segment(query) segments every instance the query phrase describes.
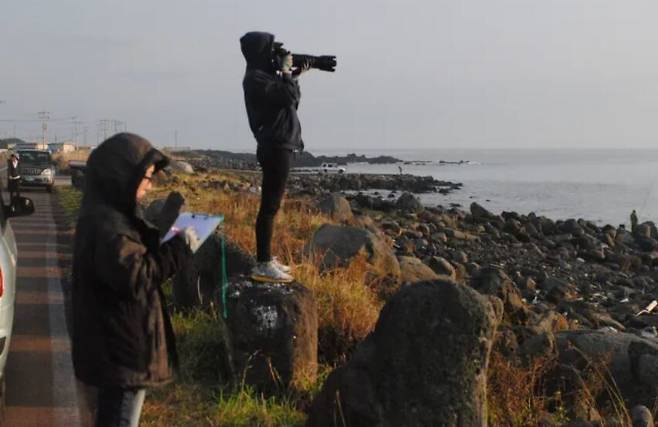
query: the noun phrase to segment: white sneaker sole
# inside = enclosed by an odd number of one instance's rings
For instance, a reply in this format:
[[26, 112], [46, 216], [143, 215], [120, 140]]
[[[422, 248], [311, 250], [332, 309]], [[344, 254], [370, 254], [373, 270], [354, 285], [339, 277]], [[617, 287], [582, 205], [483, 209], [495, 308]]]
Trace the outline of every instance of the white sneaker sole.
[[289, 283], [293, 282], [294, 278], [285, 279], [281, 278], [276, 278], [269, 276], [255, 274], [251, 274], [251, 279], [258, 282], [269, 283]]

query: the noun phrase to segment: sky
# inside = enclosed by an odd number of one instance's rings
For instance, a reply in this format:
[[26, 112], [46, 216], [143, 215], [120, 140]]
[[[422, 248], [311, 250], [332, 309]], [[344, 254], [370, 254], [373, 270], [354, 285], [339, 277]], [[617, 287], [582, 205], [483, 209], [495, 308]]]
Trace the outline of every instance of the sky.
[[255, 151], [255, 142], [248, 128], [241, 84], [245, 66], [238, 40], [246, 31], [270, 31], [293, 52], [337, 55], [338, 63], [336, 74], [313, 70], [301, 76], [302, 100], [299, 110], [307, 151], [341, 151], [450, 148], [654, 148], [658, 135], [658, 2], [651, 0], [620, 1], [616, 0], [344, 0], [323, 1], [189, 0], [62, 0], [54, 1], [2, 0], [0, 10], [0, 137], [16, 136], [35, 141], [43, 134], [37, 112], [49, 111], [48, 140], [72, 139], [92, 145], [122, 127], [146, 137], [159, 146], [181, 146], [239, 151]]

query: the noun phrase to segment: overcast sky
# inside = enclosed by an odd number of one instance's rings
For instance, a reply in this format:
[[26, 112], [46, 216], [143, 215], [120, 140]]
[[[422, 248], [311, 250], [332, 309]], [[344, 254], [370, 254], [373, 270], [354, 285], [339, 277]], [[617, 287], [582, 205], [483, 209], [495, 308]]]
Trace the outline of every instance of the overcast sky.
[[[255, 142], [247, 127], [241, 84], [245, 64], [239, 48], [239, 36], [252, 29], [272, 32], [296, 53], [336, 54], [339, 64], [336, 74], [314, 71], [302, 76], [302, 103], [299, 109], [307, 150], [346, 149], [450, 148], [655, 147], [658, 136], [658, 1], [587, 0], [336, 0], [332, 1], [160, 0], [60, 0], [56, 1], [4, 0], [0, 6], [0, 115], [0, 120], [32, 120], [39, 111], [50, 111], [49, 138], [70, 139], [75, 128], [70, 117], [78, 117], [79, 140], [94, 144], [102, 133], [99, 119], [126, 121], [128, 130], [144, 135], [158, 145], [173, 145], [176, 131], [179, 145], [245, 151], [255, 150]], [[39, 137], [42, 124], [28, 121], [1, 122], [0, 136]]]

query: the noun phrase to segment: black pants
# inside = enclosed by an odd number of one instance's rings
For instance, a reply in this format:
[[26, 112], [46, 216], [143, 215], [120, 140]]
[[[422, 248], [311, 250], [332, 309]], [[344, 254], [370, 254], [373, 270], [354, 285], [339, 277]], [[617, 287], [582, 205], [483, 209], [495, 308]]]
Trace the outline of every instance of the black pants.
[[13, 206], [16, 204], [16, 200], [19, 196], [20, 198], [19, 183], [19, 179], [9, 179], [8, 182], [8, 188], [10, 200], [10, 205]]
[[258, 161], [262, 169], [262, 179], [261, 202], [256, 224], [257, 262], [267, 262], [271, 260], [271, 244], [274, 218], [279, 209], [285, 190], [285, 186], [289, 173], [292, 155], [292, 150], [264, 147], [259, 145], [257, 152]]

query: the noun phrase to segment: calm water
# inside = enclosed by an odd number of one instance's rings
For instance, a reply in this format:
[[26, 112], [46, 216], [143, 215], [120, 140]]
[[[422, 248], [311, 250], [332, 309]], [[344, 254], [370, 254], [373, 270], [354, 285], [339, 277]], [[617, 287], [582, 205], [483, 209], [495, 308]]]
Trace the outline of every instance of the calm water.
[[[433, 163], [421, 165], [402, 165], [404, 173], [419, 175], [430, 175], [438, 179], [461, 182], [465, 185], [462, 190], [447, 196], [436, 194], [420, 196], [424, 204], [431, 205], [458, 203], [465, 207], [476, 201], [496, 213], [506, 210], [522, 213], [534, 212], [554, 219], [573, 218], [583, 218], [595, 221], [600, 224], [607, 223], [613, 224], [628, 223], [631, 210], [636, 209], [641, 220], [658, 220], [658, 150], [401, 150], [397, 151], [361, 151], [356, 153], [371, 156], [382, 154], [391, 155], [404, 160], [425, 160]], [[349, 173], [398, 173], [398, 165], [382, 165], [352, 164], [347, 167]], [[467, 160], [472, 163], [465, 165], [440, 165], [438, 160], [451, 161]], [[348, 152], [326, 151], [317, 154], [338, 155]]]

